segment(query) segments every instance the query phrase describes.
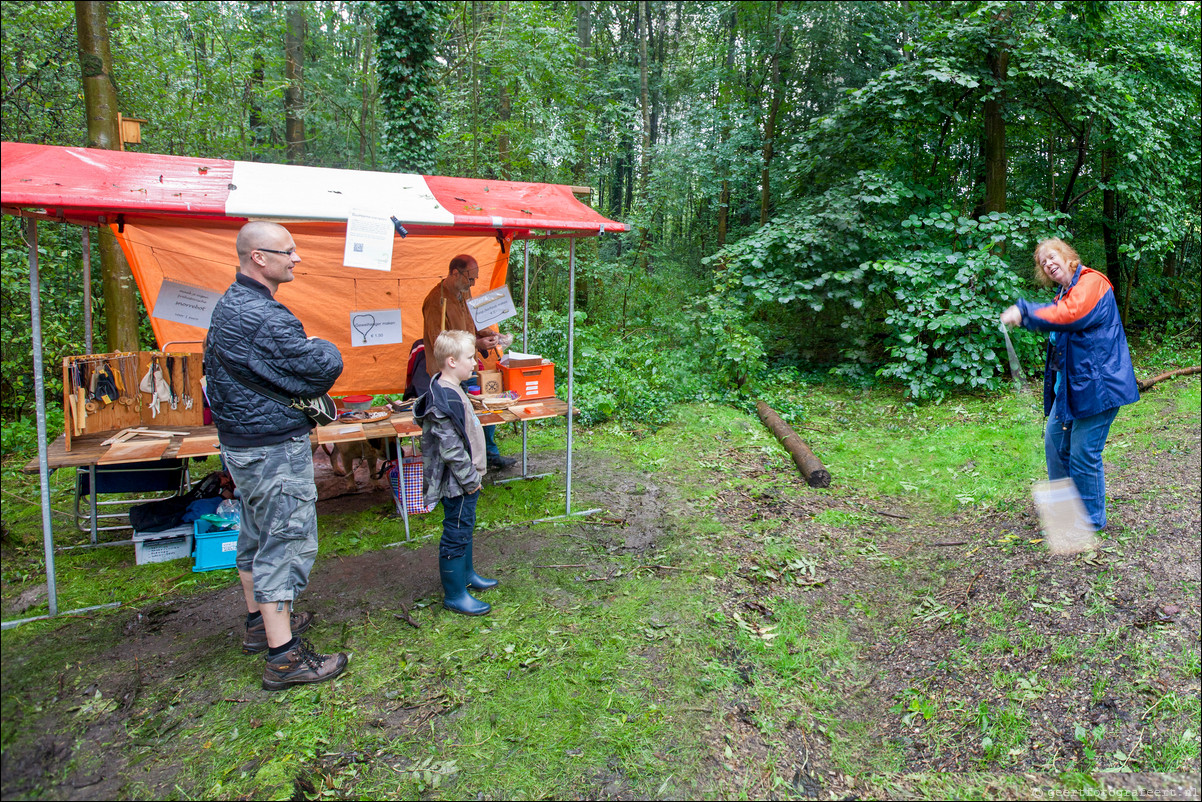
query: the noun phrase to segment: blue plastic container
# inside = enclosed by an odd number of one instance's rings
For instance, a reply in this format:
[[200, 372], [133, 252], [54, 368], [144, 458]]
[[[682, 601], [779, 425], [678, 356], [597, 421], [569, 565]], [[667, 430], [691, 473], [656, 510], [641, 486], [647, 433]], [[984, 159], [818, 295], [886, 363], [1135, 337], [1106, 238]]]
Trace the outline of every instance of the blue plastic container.
[[225, 529], [219, 528], [212, 522], [203, 519], [199, 519], [194, 522], [195, 557], [193, 571], [200, 572], [235, 567], [239, 531], [237, 527]]

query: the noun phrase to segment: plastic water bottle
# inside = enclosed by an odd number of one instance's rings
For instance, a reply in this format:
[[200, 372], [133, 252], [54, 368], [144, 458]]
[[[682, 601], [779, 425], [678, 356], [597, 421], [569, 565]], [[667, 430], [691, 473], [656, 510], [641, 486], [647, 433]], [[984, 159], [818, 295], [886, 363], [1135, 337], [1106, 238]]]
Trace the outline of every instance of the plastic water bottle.
[[215, 514], [220, 517], [230, 520], [233, 524], [232, 528], [240, 527], [240, 523], [241, 501], [237, 499], [224, 499], [217, 507]]

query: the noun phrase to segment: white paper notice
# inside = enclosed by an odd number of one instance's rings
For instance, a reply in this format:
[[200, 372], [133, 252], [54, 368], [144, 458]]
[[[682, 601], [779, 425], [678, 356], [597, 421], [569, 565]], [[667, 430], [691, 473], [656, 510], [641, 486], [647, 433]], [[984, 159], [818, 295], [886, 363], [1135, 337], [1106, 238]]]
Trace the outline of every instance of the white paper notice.
[[508, 286], [503, 286], [466, 301], [477, 330], [483, 329], [517, 314]]
[[209, 328], [212, 310], [221, 297], [221, 293], [176, 282], [169, 279], [163, 279], [152, 313], [153, 317], [203, 328]]
[[391, 267], [395, 229], [390, 219], [386, 216], [353, 210], [348, 217], [343, 266], [388, 271]]
[[356, 347], [375, 345], [399, 344], [403, 341], [401, 309], [387, 309], [385, 310], [360, 311], [350, 312], [351, 338], [351, 346]]

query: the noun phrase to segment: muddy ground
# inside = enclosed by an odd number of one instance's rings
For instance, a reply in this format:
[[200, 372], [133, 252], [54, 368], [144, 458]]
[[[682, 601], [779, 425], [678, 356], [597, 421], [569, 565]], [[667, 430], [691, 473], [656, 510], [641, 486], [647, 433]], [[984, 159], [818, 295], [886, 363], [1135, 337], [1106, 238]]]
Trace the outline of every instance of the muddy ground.
[[[608, 569], [606, 555], [650, 552], [667, 539], [677, 516], [716, 515], [729, 532], [710, 545], [735, 557], [740, 567], [716, 583], [713, 602], [728, 614], [770, 626], [782, 597], [808, 604], [816, 633], [844, 628], [861, 656], [833, 715], [857, 726], [863, 743], [887, 744], [900, 765], [889, 781], [874, 778], [871, 761], [856, 772], [841, 771], [832, 747], [843, 731], [794, 727], [763, 732], [752, 687], [754, 667], [732, 648], [727, 659], [744, 675], [742, 686], [708, 702], [724, 714], [726, 731], [714, 737], [711, 775], [695, 788], [697, 797], [721, 797], [736, 788], [752, 788], [752, 798], [784, 793], [739, 773], [768, 755], [780, 755], [776, 775], [793, 778], [787, 795], [815, 798], [907, 798], [925, 795], [920, 779], [936, 773], [1009, 772], [1022, 778], [1031, 796], [1066, 792], [1055, 782], [1058, 772], [1082, 766], [1084, 745], [1075, 730], [1082, 723], [1106, 728], [1091, 748], [1100, 755], [1133, 754], [1157, 734], [1147, 710], [1168, 694], [1198, 698], [1198, 677], [1174, 673], [1135, 677], [1131, 655], [1147, 649], [1198, 648], [1201, 620], [1198, 606], [1201, 453], [1197, 423], [1164, 433], [1176, 447], [1129, 455], [1108, 467], [1113, 539], [1095, 558], [1055, 558], [1030, 543], [1039, 533], [1030, 510], [970, 510], [942, 519], [903, 500], [782, 492], [788, 476], [748, 494], [724, 493], [714, 502], [685, 502], [671, 476], [647, 473], [597, 453], [574, 465], [578, 502], [607, 508], [603, 521], [478, 533], [475, 555], [482, 568], [542, 548], [547, 537], [576, 539], [584, 562], [599, 575]], [[143, 690], [189, 674], [211, 649], [237, 649], [244, 609], [239, 588], [233, 587], [120, 611], [120, 635], [106, 644], [94, 642], [93, 631], [112, 632], [87, 618], [62, 625], [55, 637], [75, 637], [108, 669], [98, 690], [116, 706], [80, 739], [49, 712], [31, 712], [15, 725], [42, 735], [16, 741], [2, 754], [4, 799], [40, 793], [55, 799], [103, 799], [121, 796], [129, 752], [127, 726]], [[415, 550], [395, 549], [318, 561], [305, 600], [329, 632], [366, 617], [391, 620], [398, 607], [439, 595], [435, 542]], [[1001, 707], [1024, 687], [997, 681], [998, 672], [1025, 679], [1029, 730], [1024, 743], [986, 764], [983, 729], [968, 717], [904, 715], [890, 709], [908, 698], [928, 698], [945, 708]], [[1194, 757], [1183, 774], [1095, 774], [1096, 782], [1125, 798], [1198, 799], [1198, 758]], [[811, 581], [785, 586], [764, 579], [762, 547], [755, 533], [767, 525], [792, 537], [813, 566]], [[319, 513], [368, 508], [383, 516], [394, 514], [387, 491], [370, 489], [321, 501]], [[728, 475], [765, 479], [760, 459], [731, 450], [719, 459]], [[1055, 647], [1067, 639], [1110, 647], [1063, 657]], [[50, 789], [44, 783], [71, 762], [78, 747], [92, 754]], [[534, 455], [532, 471], [562, 469], [562, 454]], [[814, 519], [831, 508], [845, 512], [852, 525], [830, 526]], [[24, 660], [12, 654], [4, 666], [4, 695]], [[149, 782], [174, 796], [173, 776], [161, 769]], [[48, 681], [47, 695], [71, 681], [69, 666]], [[991, 612], [1026, 622], [1023, 627], [999, 626]], [[616, 785], [607, 796], [628, 796]], [[997, 648], [980, 648], [992, 636]]]

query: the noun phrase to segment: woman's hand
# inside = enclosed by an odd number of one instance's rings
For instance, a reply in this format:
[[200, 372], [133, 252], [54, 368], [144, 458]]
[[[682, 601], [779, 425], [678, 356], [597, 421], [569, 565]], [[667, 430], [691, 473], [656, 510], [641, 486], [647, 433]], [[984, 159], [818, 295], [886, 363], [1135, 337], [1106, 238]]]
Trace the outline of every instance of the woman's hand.
[[1003, 311], [1000, 317], [1000, 322], [1005, 325], [1012, 327], [1020, 326], [1022, 321], [1022, 315], [1017, 305], [1013, 305]]

